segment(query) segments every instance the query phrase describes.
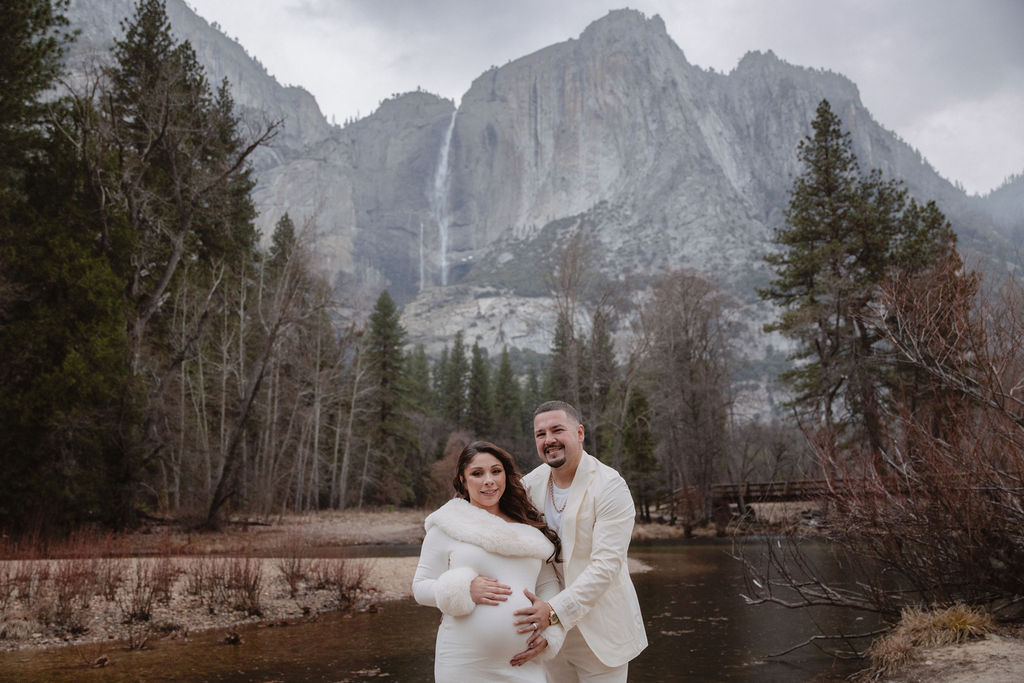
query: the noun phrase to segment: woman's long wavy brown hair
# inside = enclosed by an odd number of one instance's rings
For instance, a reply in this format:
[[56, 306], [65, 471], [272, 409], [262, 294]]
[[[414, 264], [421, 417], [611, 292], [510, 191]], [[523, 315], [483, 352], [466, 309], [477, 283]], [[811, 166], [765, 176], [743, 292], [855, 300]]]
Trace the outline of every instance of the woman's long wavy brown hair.
[[549, 563], [560, 561], [561, 544], [557, 533], [546, 525], [543, 516], [532, 503], [521, 481], [521, 477], [510, 454], [492, 443], [484, 441], [475, 441], [465, 447], [459, 457], [453, 481], [454, 490], [462, 497], [468, 501], [469, 495], [465, 485], [464, 471], [476, 455], [482, 452], [490, 454], [497, 458], [502, 465], [506, 476], [505, 489], [499, 501], [499, 509], [510, 518], [516, 522], [528, 525], [538, 529], [554, 546], [554, 551], [548, 559]]

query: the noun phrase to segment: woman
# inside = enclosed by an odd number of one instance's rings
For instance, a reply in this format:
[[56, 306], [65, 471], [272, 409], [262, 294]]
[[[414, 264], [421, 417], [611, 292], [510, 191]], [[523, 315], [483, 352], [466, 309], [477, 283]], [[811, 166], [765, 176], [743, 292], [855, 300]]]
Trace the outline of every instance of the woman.
[[[418, 603], [438, 607], [443, 614], [435, 646], [435, 680], [439, 682], [472, 680], [542, 682], [546, 679], [542, 662], [556, 654], [565, 636], [560, 625], [549, 626], [542, 634], [516, 631], [513, 612], [532, 603], [526, 592], [535, 591], [544, 600], [560, 591], [554, 565], [560, 550], [557, 534], [546, 526], [541, 515], [530, 502], [509, 453], [490, 443], [479, 441], [468, 445], [460, 455], [453, 482], [458, 495], [425, 519], [426, 534], [413, 584], [413, 594]], [[511, 663], [514, 656], [527, 650], [530, 640], [541, 653], [525, 662]]]

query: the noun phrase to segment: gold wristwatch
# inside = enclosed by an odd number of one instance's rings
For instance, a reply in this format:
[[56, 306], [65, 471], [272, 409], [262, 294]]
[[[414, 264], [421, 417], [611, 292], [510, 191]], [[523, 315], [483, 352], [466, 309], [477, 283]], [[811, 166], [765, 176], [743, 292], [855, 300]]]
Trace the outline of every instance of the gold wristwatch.
[[550, 624], [554, 625], [559, 624], [559, 619], [553, 608], [550, 608], [549, 616], [549, 620]]

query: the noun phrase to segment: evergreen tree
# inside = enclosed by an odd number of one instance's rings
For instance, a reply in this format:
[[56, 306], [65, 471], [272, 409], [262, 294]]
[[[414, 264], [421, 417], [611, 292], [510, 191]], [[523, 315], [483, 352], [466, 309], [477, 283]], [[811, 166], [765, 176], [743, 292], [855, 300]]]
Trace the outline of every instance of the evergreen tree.
[[4, 5], [0, 30], [0, 217], [9, 220], [7, 213], [13, 203], [24, 200], [23, 185], [26, 169], [24, 165], [30, 161], [33, 154], [45, 146], [46, 130], [44, 124], [47, 108], [41, 96], [54, 85], [61, 70], [61, 59], [70, 36], [64, 30], [68, 22], [63, 14], [67, 7], [67, 0], [6, 0]]
[[371, 437], [383, 442], [400, 434], [401, 410], [404, 392], [403, 380], [405, 331], [400, 322], [400, 314], [389, 293], [386, 289], [379, 297], [369, 320], [367, 359], [374, 388], [374, 409], [371, 413]]
[[[245, 279], [244, 267], [256, 260], [255, 212], [249, 194], [253, 184], [247, 159], [255, 148], [273, 136], [273, 125], [251, 140], [242, 140], [226, 83], [213, 93], [190, 45], [173, 37], [163, 1], [140, 0], [132, 17], [122, 22], [123, 37], [114, 43], [112, 65], [105, 69], [99, 96], [76, 98], [76, 123], [70, 129], [76, 137], [94, 210], [99, 248], [121, 283], [130, 382], [126, 382], [117, 428], [120, 434], [119, 490], [114, 497], [123, 503], [122, 517], [127, 521], [134, 513], [139, 482], [173, 442], [175, 422], [169, 413], [177, 398], [169, 393], [183, 365], [197, 352], [208, 320], [223, 299], [217, 290]], [[190, 300], [200, 307], [186, 316], [170, 302]], [[217, 452], [218, 467], [223, 467], [234, 456]], [[171, 329], [184, 318], [191, 326], [172, 335]], [[232, 407], [244, 420], [249, 407]]]
[[268, 256], [268, 263], [272, 271], [280, 271], [293, 255], [296, 247], [295, 225], [286, 211], [275, 225], [274, 231], [272, 235]]
[[781, 249], [765, 257], [777, 276], [760, 295], [782, 308], [779, 319], [765, 329], [781, 332], [798, 343], [793, 359], [799, 363], [782, 377], [795, 389], [794, 405], [821, 418], [833, 434], [852, 424], [858, 424], [873, 453], [880, 449], [882, 403], [892, 371], [879, 351], [880, 334], [864, 323], [883, 279], [899, 272], [911, 273], [929, 266], [954, 249], [955, 238], [951, 228], [932, 203], [921, 208], [896, 181], [885, 181], [877, 170], [862, 178], [848, 133], [841, 132], [841, 123], [826, 100], [821, 101], [812, 125], [814, 134], [801, 141], [797, 154], [805, 170], [794, 182], [784, 228], [775, 231], [775, 241]]
[[406, 355], [405, 366], [405, 385], [407, 389], [407, 400], [409, 407], [424, 415], [433, 415], [436, 411], [431, 384], [430, 367], [423, 344], [418, 344]]
[[535, 409], [551, 395], [542, 393], [540, 375], [536, 366], [530, 365], [527, 372], [527, 377], [522, 393], [522, 407], [520, 424], [525, 433], [531, 435], [533, 434], [533, 414]]
[[580, 398], [580, 410], [589, 417], [590, 423], [587, 433], [587, 451], [603, 460], [608, 430], [604, 423], [604, 417], [608, 404], [608, 397], [618, 373], [611, 333], [614, 322], [606, 310], [599, 309], [593, 314], [590, 339], [581, 347]]
[[363, 484], [369, 492], [368, 498], [377, 502], [399, 503], [412, 494], [418, 472], [412, 472], [405, 465], [405, 457], [410, 454], [404, 443], [408, 432], [405, 419], [404, 356], [405, 331], [399, 321], [400, 315], [389, 293], [386, 289], [381, 294], [370, 317], [366, 354], [370, 384], [373, 388], [366, 426], [369, 465], [363, 475]]
[[623, 427], [623, 474], [637, 503], [638, 512], [644, 520], [651, 521], [650, 507], [658, 495], [664, 492], [658, 490], [658, 463], [655, 453], [656, 440], [652, 428], [653, 415], [647, 398], [641, 390], [635, 389], [629, 395], [626, 419]]
[[467, 410], [467, 384], [469, 373], [469, 366], [462, 331], [456, 333], [451, 350], [445, 365], [441, 398], [441, 404], [443, 408], [443, 417], [453, 424], [456, 428], [464, 427]]
[[446, 343], [432, 368], [431, 379], [431, 386], [435, 408], [435, 413], [445, 415], [445, 383], [447, 378], [447, 374], [449, 361], [449, 350]]
[[161, 302], [173, 291], [185, 263], [211, 264], [219, 260], [248, 257], [255, 243], [254, 211], [249, 194], [253, 184], [246, 160], [254, 148], [272, 135], [272, 130], [245, 146], [238, 133], [233, 104], [224, 84], [214, 95], [189, 42], [175, 42], [162, 0], [140, 0], [132, 19], [123, 23], [124, 37], [114, 43], [114, 64], [104, 72], [110, 84], [100, 122], [83, 121], [83, 136], [97, 139], [95, 154], [89, 158], [94, 187], [108, 195], [111, 209], [101, 214], [103, 242], [116, 268], [127, 277], [126, 299], [130, 306], [129, 337], [133, 345], [133, 366], [141, 372], [148, 325], [160, 322]]
[[502, 352], [493, 383], [494, 409], [494, 422], [495, 438], [504, 441], [511, 441], [523, 435], [522, 420], [521, 413], [522, 409], [521, 390], [512, 368], [507, 347], [504, 347]]
[[0, 29], [0, 345], [0, 528], [12, 532], [63, 529], [85, 522], [112, 522], [117, 514], [117, 409], [126, 374], [124, 322], [120, 296], [122, 284], [100, 252], [78, 161], [78, 150], [63, 132], [72, 128], [67, 100], [42, 102], [44, 90], [54, 87], [68, 35], [64, 31], [66, 2], [15, 0], [5, 4]]
[[490, 377], [490, 366], [486, 354], [475, 341], [471, 350], [471, 361], [469, 379], [467, 389], [467, 425], [478, 437], [490, 439], [493, 421], [493, 400]]
[[550, 367], [544, 383], [544, 395], [553, 400], [563, 400], [580, 407], [579, 365], [582, 354], [582, 342], [574, 335], [570, 320], [564, 315], [560, 314], [556, 322], [556, 328], [552, 342]]
[[0, 328], [0, 423], [0, 527], [13, 531], [29, 526], [66, 528], [82, 522], [115, 523], [119, 515], [118, 415], [121, 391], [127, 380], [126, 349], [121, 293], [123, 285], [99, 250], [92, 231], [73, 147], [60, 135], [53, 135], [33, 165], [25, 169], [24, 200], [0, 227], [0, 260], [17, 296], [4, 311]]

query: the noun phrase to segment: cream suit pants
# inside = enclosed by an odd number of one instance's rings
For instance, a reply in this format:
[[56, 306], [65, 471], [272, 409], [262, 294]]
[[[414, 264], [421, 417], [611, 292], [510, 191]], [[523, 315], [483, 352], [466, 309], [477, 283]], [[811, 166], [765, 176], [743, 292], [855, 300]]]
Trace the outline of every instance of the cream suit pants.
[[615, 667], [609, 667], [603, 664], [592, 651], [577, 628], [572, 628], [568, 632], [561, 650], [553, 660], [545, 663], [547, 683], [593, 682], [598, 683], [626, 683], [628, 663]]

